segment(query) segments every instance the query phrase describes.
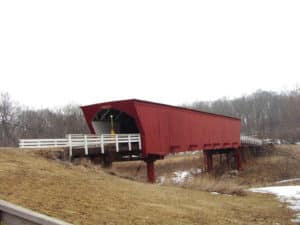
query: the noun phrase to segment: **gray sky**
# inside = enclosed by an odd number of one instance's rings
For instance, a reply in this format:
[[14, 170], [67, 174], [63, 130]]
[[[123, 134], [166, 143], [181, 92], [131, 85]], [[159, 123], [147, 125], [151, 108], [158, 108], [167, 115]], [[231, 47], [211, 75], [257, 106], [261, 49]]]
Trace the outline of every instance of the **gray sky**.
[[232, 98], [261, 89], [278, 91], [295, 87], [300, 81], [300, 1], [277, 0], [227, 1], [158, 0], [94, 1], [57, 0], [47, 1], [9, 1], [0, 1], [0, 92], [7, 91], [16, 100], [23, 104], [38, 107], [56, 106], [72, 102], [86, 104], [128, 98], [137, 98], [171, 104], [178, 104], [200, 100], [211, 100], [225, 96]]

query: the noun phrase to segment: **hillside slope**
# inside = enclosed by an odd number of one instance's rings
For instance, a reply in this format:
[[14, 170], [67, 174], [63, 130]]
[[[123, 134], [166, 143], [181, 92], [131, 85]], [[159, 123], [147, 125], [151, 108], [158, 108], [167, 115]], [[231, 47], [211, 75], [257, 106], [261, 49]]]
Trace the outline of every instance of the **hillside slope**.
[[58, 161], [48, 160], [31, 152], [15, 150], [0, 150], [0, 199], [6, 200], [45, 214], [59, 218], [75, 224], [89, 224], [93, 225], [104, 224], [219, 224], [277, 224], [292, 224], [290, 220], [293, 212], [275, 200], [273, 196], [251, 193], [244, 197], [224, 195], [214, 195], [209, 193], [173, 187], [154, 185], [127, 180], [106, 174], [97, 167], [91, 167], [75, 166]]

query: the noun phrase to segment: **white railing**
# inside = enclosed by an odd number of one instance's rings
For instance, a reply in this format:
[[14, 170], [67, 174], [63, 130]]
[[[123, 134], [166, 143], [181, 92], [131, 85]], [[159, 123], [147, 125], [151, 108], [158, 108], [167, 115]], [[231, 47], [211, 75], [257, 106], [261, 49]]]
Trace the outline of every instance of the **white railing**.
[[104, 134], [100, 135], [80, 134], [70, 134], [65, 136], [67, 138], [55, 139], [19, 139], [19, 148], [48, 148], [65, 147], [69, 147], [69, 155], [72, 156], [73, 148], [84, 148], [85, 152], [85, 155], [88, 155], [88, 149], [93, 147], [97, 147], [101, 148], [101, 153], [105, 153], [105, 145], [110, 144], [114, 144], [115, 146], [116, 152], [119, 152], [119, 147], [120, 149], [119, 143], [128, 143], [128, 150], [131, 151], [132, 149], [132, 143], [138, 143], [139, 150], [141, 150], [141, 139], [140, 134]]
[[252, 145], [261, 146], [263, 143], [264, 142], [260, 139], [249, 136], [241, 136], [240, 138], [241, 144]]
[[70, 225], [72, 224], [50, 217], [43, 214], [37, 213], [28, 209], [18, 206], [2, 200], [0, 200], [0, 224], [15, 225], [19, 225], [23, 224], [30, 225], [36, 225], [40, 224], [45, 225]]

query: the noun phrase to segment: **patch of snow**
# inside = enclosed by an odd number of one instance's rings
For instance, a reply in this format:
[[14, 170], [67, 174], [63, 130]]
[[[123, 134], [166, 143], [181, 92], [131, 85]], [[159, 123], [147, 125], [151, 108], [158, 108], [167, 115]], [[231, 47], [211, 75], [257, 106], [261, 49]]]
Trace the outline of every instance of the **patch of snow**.
[[[190, 179], [194, 176], [198, 175], [198, 174], [202, 173], [202, 169], [198, 168], [192, 168], [189, 170], [180, 170], [173, 173], [171, 179], [170, 177], [171, 182], [178, 184], [181, 184]], [[161, 184], [167, 182], [165, 181], [170, 180], [165, 176], [161, 176], [157, 178], [157, 182]]]
[[193, 168], [191, 169], [190, 170], [191, 174], [193, 175], [197, 175], [201, 173], [202, 173], [202, 169], [198, 168]]
[[198, 175], [198, 174], [202, 173], [202, 169], [197, 168], [193, 168], [189, 170], [178, 171], [174, 172], [173, 175], [172, 180], [173, 182], [178, 184], [183, 183], [187, 180], [192, 178], [194, 175]]
[[[300, 186], [273, 186], [273, 187], [253, 188], [250, 189], [250, 191], [264, 193], [270, 193], [276, 195], [280, 201], [288, 203], [290, 208], [296, 211], [300, 211]], [[300, 222], [300, 213], [297, 213], [295, 219], [292, 219], [292, 222]]]
[[228, 196], [233, 196], [229, 194], [224, 194], [217, 192], [209, 192], [213, 195], [217, 195]]
[[194, 150], [196, 151], [192, 151], [191, 154], [194, 155], [199, 153], [201, 151], [199, 150]]
[[296, 181], [300, 181], [300, 178], [296, 178], [292, 179], [288, 179], [275, 182], [277, 183], [284, 183]]
[[173, 155], [177, 155], [181, 156], [188, 155], [194, 155], [199, 153], [200, 152], [202, 151], [200, 150], [192, 150], [194, 151], [189, 151], [183, 152], [173, 153]]
[[186, 181], [187, 179], [191, 178], [191, 174], [190, 171], [178, 171], [174, 172], [174, 177], [172, 177], [172, 181], [175, 183], [182, 183]]

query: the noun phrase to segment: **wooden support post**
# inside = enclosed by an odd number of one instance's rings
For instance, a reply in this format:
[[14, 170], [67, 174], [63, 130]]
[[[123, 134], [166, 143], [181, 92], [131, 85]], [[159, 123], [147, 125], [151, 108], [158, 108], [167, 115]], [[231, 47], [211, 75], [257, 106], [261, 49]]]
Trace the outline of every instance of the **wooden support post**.
[[207, 154], [205, 150], [203, 150], [203, 160], [204, 162], [203, 163], [204, 167], [204, 171], [207, 172]]
[[226, 158], [227, 168], [230, 168], [230, 156], [229, 152], [226, 152]]
[[245, 149], [239, 148], [241, 156], [241, 160], [243, 163], [246, 162]]
[[212, 152], [208, 152], [207, 157], [207, 165], [208, 171], [211, 171], [213, 167], [213, 159], [212, 155], [213, 157]]
[[112, 166], [113, 159], [112, 158], [112, 153], [109, 151], [106, 152], [106, 153], [102, 155], [102, 167], [105, 168], [111, 168]]
[[148, 182], [151, 183], [155, 183], [155, 173], [154, 162], [155, 160], [150, 158], [146, 160], [147, 166], [147, 172]]
[[242, 170], [241, 154], [241, 153], [239, 148], [238, 147], [235, 151], [236, 166], [237, 170]]
[[204, 155], [204, 162], [206, 171], [209, 172], [211, 171], [213, 167], [213, 163], [212, 152], [209, 151], [211, 150], [205, 150], [203, 151]]

